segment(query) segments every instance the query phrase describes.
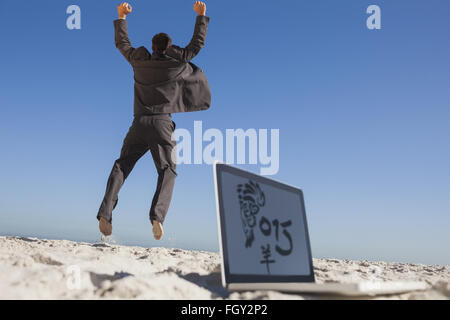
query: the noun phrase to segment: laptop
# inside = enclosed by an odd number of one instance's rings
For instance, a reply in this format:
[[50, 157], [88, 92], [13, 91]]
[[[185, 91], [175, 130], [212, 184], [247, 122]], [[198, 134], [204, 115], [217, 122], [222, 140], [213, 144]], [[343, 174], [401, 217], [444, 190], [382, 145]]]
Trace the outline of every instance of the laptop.
[[428, 289], [427, 284], [422, 282], [372, 282], [315, 284], [313, 263], [303, 193], [301, 189], [219, 162], [214, 162], [214, 177], [220, 251], [222, 261], [221, 266], [222, 286], [231, 291], [270, 290], [304, 293], [324, 293], [348, 296], [361, 296], [398, 293]]

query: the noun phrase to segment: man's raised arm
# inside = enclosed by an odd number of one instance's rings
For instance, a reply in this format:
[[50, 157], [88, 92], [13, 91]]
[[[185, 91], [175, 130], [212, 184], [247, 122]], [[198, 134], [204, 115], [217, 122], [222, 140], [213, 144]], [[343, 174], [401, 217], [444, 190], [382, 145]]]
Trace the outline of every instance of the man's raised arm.
[[131, 55], [135, 49], [132, 46], [128, 37], [128, 34], [126, 17], [132, 10], [132, 6], [125, 2], [120, 4], [117, 8], [118, 9], [119, 19], [114, 21], [115, 35], [115, 45], [126, 59], [130, 62]]
[[208, 25], [210, 18], [205, 16], [206, 10], [206, 3], [197, 0], [194, 4], [194, 9], [197, 13], [196, 21], [193, 36], [190, 42], [185, 48], [181, 48], [175, 45], [170, 46], [167, 50], [166, 54], [180, 61], [188, 62], [196, 56], [200, 51], [203, 47], [205, 43]]

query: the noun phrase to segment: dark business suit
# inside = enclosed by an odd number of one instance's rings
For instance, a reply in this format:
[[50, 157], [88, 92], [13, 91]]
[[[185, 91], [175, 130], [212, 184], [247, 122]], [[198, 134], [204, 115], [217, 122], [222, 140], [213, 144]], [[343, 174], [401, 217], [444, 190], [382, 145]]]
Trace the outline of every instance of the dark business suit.
[[209, 108], [211, 101], [211, 96], [208, 82], [202, 70], [190, 62], [204, 46], [209, 21], [209, 17], [197, 16], [193, 37], [188, 45], [184, 49], [174, 45], [167, 49], [166, 54], [155, 52], [151, 55], [145, 47], [133, 48], [128, 38], [127, 23], [125, 19], [114, 20], [116, 46], [133, 67], [135, 84], [134, 89], [134, 117], [133, 122], [124, 140], [120, 156], [115, 162], [108, 179], [106, 191], [96, 218], [104, 217], [107, 221], [112, 222], [112, 212], [118, 201], [118, 194], [121, 187], [136, 163], [146, 152], [150, 149], [158, 174], [158, 180], [156, 189], [150, 209], [150, 221], [156, 220], [163, 223], [170, 204], [176, 175], [176, 164], [171, 154], [175, 155], [175, 143], [171, 138], [175, 125], [171, 118], [171, 113], [205, 110]]

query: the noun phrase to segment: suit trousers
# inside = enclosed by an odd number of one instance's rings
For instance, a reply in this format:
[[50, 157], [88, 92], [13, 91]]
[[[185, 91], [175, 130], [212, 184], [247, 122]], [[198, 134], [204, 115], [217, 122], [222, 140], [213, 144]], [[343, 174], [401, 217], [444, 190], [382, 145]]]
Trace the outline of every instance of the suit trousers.
[[175, 129], [175, 122], [172, 121], [170, 114], [161, 114], [157, 115], [145, 115], [135, 116], [132, 124], [124, 140], [119, 159], [115, 161], [108, 179], [105, 194], [97, 215], [97, 219], [103, 218], [110, 222], [112, 221], [112, 212], [116, 206], [118, 201], [118, 194], [124, 182], [132, 170], [138, 160], [150, 149], [158, 175], [157, 185], [151, 205], [149, 214], [151, 222], [155, 220], [163, 223], [165, 219], [171, 200], [176, 176], [176, 164], [172, 158], [172, 152], [175, 157], [175, 141], [171, 140], [172, 134]]

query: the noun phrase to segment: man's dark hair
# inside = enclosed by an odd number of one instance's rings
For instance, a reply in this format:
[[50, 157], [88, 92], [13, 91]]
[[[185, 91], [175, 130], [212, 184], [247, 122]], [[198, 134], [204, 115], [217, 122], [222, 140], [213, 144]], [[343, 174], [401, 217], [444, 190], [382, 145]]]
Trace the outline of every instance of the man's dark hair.
[[158, 52], [163, 53], [168, 47], [172, 45], [172, 41], [169, 35], [165, 33], [157, 33], [152, 39], [152, 45], [154, 46], [154, 50]]

